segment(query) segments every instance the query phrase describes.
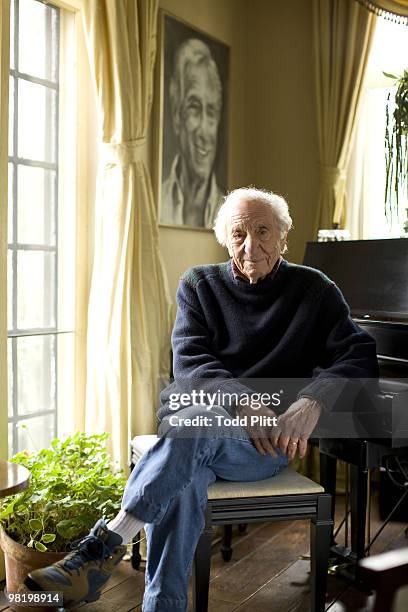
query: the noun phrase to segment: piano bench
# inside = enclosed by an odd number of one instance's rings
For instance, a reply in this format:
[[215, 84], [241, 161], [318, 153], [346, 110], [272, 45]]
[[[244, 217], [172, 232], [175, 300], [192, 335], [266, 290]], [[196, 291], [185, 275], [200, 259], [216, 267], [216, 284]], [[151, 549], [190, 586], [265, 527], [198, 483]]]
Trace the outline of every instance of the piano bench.
[[[212, 526], [245, 523], [286, 520], [298, 520], [311, 519], [310, 538], [311, 560], [311, 609], [315, 612], [323, 612], [325, 605], [329, 553], [333, 523], [331, 512], [331, 496], [325, 493], [322, 486], [286, 467], [278, 476], [255, 482], [235, 482], [219, 480], [209, 486], [205, 526], [196, 548], [193, 570], [193, 608], [195, 612], [205, 612], [208, 607], [208, 597], [211, 556]], [[145, 452], [155, 444], [157, 437], [151, 436], [136, 436], [131, 443], [133, 468]], [[138, 559], [132, 560], [132, 565], [137, 567], [140, 560], [140, 554]]]

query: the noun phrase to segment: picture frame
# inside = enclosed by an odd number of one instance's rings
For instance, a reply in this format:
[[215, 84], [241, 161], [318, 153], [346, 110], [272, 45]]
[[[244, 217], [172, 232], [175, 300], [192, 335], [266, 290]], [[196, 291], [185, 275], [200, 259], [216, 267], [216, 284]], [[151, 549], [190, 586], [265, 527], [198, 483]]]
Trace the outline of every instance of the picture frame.
[[163, 226], [208, 231], [212, 229], [217, 211], [228, 188], [228, 137], [230, 50], [229, 46], [164, 10], [160, 9], [156, 82], [155, 139], [157, 145], [156, 184], [159, 207], [159, 224]]

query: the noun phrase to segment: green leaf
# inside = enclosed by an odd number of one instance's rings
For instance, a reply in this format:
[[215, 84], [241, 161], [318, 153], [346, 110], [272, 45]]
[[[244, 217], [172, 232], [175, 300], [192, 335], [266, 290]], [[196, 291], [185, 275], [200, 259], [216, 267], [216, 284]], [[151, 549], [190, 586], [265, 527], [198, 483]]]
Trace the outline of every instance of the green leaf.
[[38, 551], [43, 552], [47, 551], [47, 547], [45, 545], [38, 541], [35, 541], [34, 543], [35, 547]]
[[41, 530], [42, 528], [42, 524], [40, 520], [38, 519], [30, 519], [29, 521], [29, 525], [32, 530]]
[[30, 502], [34, 504], [35, 503], [42, 500], [43, 498], [43, 496], [38, 492], [33, 494], [30, 499]]
[[87, 529], [88, 530], [89, 530], [94, 526], [95, 522], [95, 516], [93, 515], [81, 515], [82, 523], [83, 523]]
[[69, 539], [76, 533], [77, 529], [77, 521], [73, 520], [66, 519], [61, 521], [56, 525], [56, 529], [58, 533], [59, 534], [63, 537], [67, 539]]
[[399, 77], [390, 73], [384, 72], [383, 70], [383, 73], [386, 77], [391, 78], [395, 80], [398, 80]]
[[56, 534], [43, 534], [42, 538], [40, 539], [45, 543], [49, 543], [54, 542], [56, 538]]
[[6, 518], [12, 513], [17, 500], [15, 499], [14, 498], [0, 513], [0, 520]]

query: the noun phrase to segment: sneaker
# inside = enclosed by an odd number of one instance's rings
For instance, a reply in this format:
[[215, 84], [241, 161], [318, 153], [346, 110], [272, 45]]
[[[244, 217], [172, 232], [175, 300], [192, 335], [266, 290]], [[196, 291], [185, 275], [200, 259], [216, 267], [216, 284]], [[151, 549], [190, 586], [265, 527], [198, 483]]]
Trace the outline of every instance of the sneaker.
[[57, 591], [63, 594], [64, 607], [69, 608], [84, 602], [96, 601], [101, 595], [101, 587], [106, 583], [128, 549], [123, 545], [121, 536], [109, 530], [102, 518], [95, 525], [88, 536], [81, 540], [74, 550], [61, 560], [50, 566], [30, 572], [24, 584], [30, 592], [47, 591]]

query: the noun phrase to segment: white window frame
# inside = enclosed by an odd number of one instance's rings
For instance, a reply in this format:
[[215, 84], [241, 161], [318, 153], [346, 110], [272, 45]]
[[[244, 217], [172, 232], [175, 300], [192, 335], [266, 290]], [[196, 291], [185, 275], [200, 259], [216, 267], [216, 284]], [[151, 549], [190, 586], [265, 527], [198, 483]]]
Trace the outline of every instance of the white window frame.
[[[67, 268], [75, 260], [75, 299], [60, 299], [59, 315], [64, 320], [68, 302], [75, 312], [74, 320], [75, 340], [68, 364], [62, 358], [58, 358], [58, 436], [70, 433], [84, 425], [84, 416], [86, 372], [86, 326], [93, 246], [93, 203], [95, 199], [95, 191], [97, 160], [97, 135], [95, 94], [91, 83], [80, 10], [81, 0], [62, 1], [55, 0], [51, 3], [67, 12], [61, 12], [61, 61], [66, 53], [76, 53], [76, 70], [69, 85], [61, 81], [60, 117], [67, 112], [71, 112], [71, 119], [76, 128], [76, 141], [74, 149], [72, 140], [67, 132], [59, 141], [60, 160], [71, 156], [71, 164], [61, 163], [61, 173], [59, 179], [59, 198], [62, 205], [64, 197], [69, 201], [76, 200], [76, 245], [65, 258], [63, 247], [58, 267]], [[7, 167], [8, 153], [8, 80], [10, 59], [9, 54], [10, 19], [8, 2], [2, 2], [0, 13], [1, 54], [0, 59], [1, 76], [0, 83], [1, 136], [0, 149], [0, 184], [6, 187], [8, 175]], [[7, 458], [8, 452], [7, 425], [8, 421], [7, 376], [7, 296], [5, 291], [0, 291], [0, 457]], [[2, 188], [0, 195], [0, 286], [5, 289], [7, 276], [7, 189]], [[60, 223], [73, 223], [72, 218], [63, 213], [69, 208], [61, 205]], [[75, 29], [75, 36], [66, 36], [69, 28]], [[67, 377], [66, 372], [71, 368], [71, 375]], [[80, 104], [75, 103], [80, 98]]]

